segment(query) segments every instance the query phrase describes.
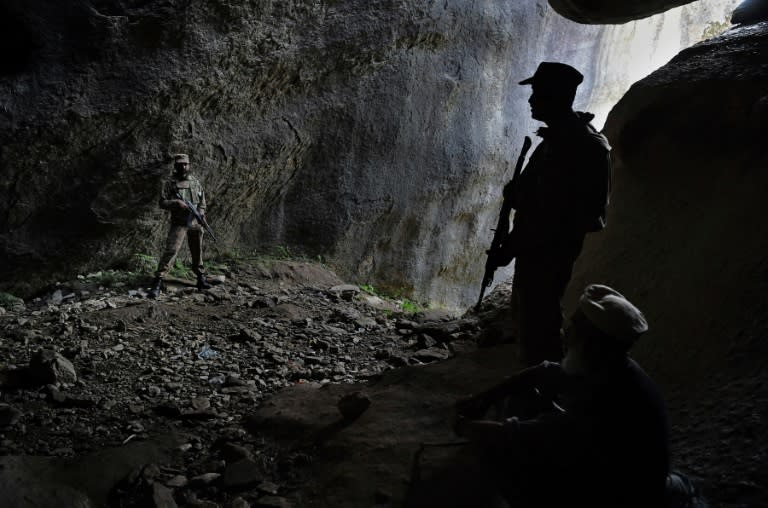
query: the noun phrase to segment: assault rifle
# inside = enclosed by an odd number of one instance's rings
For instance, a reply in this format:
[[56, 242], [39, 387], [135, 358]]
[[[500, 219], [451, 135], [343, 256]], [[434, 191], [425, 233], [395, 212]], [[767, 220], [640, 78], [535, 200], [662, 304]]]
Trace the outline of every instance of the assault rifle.
[[492, 284], [495, 271], [497, 267], [495, 262], [502, 251], [504, 241], [509, 232], [509, 216], [512, 209], [511, 192], [506, 192], [507, 187], [512, 189], [523, 167], [527, 153], [531, 146], [532, 142], [527, 135], [524, 140], [523, 146], [515, 167], [514, 173], [512, 178], [505, 188], [504, 197], [499, 216], [490, 248], [486, 251], [487, 255], [484, 274], [479, 297], [474, 309], [477, 312], [487, 289]]
[[189, 216], [187, 222], [187, 227], [191, 226], [192, 221], [195, 220], [202, 226], [215, 242], [218, 241], [212, 229], [207, 222], [204, 217], [198, 210], [196, 205], [185, 199], [183, 197], [180, 192], [177, 191], [176, 195], [178, 199], [184, 202], [187, 207], [189, 212]]

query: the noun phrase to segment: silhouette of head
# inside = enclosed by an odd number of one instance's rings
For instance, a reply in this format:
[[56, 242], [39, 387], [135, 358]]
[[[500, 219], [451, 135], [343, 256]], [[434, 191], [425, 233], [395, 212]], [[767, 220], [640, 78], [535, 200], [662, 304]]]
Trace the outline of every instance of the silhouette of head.
[[565, 64], [554, 62], [542, 62], [537, 69], [533, 76], [520, 82], [521, 85], [532, 85], [532, 94], [529, 100], [532, 117], [537, 120], [548, 122], [571, 111], [577, 88], [583, 80], [583, 75], [573, 67]]

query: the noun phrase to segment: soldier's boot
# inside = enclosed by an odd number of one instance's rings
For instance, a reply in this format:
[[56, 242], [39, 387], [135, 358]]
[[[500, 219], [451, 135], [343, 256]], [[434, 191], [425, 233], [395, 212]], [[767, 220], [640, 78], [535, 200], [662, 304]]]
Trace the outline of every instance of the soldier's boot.
[[205, 274], [199, 273], [197, 275], [197, 289], [201, 291], [209, 289], [212, 287], [210, 283], [209, 284], [205, 278]]
[[152, 284], [152, 288], [147, 295], [148, 298], [157, 298], [160, 294], [162, 290], [163, 282], [162, 278], [156, 277]]

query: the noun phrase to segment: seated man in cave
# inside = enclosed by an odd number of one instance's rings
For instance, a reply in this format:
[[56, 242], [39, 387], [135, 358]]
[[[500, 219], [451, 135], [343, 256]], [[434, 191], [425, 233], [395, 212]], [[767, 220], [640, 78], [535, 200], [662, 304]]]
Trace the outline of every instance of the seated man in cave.
[[169, 211], [170, 228], [165, 245], [165, 249], [159, 262], [152, 288], [148, 294], [149, 298], [157, 298], [161, 292], [164, 279], [170, 270], [185, 238], [187, 238], [191, 254], [193, 269], [197, 277], [197, 289], [203, 290], [211, 287], [205, 278], [202, 257], [202, 242], [203, 234], [202, 225], [190, 217], [189, 208], [185, 201], [190, 203], [197, 208], [201, 216], [205, 216], [206, 203], [204, 191], [201, 183], [197, 178], [190, 174], [190, 163], [188, 154], [175, 154], [174, 159], [174, 168], [172, 176], [163, 183], [159, 204], [161, 208]]
[[528, 367], [545, 360], [558, 361], [562, 351], [562, 313], [561, 300], [571, 276], [573, 265], [581, 252], [585, 234], [604, 229], [611, 171], [610, 148], [606, 138], [589, 123], [595, 116], [589, 113], [575, 112], [572, 107], [577, 88], [584, 78], [574, 67], [560, 63], [542, 62], [532, 77], [519, 83], [533, 86], [529, 101], [532, 117], [547, 124], [536, 133], [542, 138], [521, 174], [505, 187], [504, 196], [515, 210], [513, 228], [504, 241], [502, 250], [494, 253], [489, 262], [497, 267], [506, 265], [516, 258], [512, 298], [519, 325], [517, 332], [522, 362]]
[[[499, 491], [511, 506], [574, 506], [640, 508], [665, 506], [665, 497], [685, 498], [693, 487], [679, 474], [670, 475], [667, 413], [661, 395], [653, 382], [627, 354], [639, 336], [648, 329], [642, 313], [615, 290], [602, 285], [591, 285], [585, 288], [564, 339], [565, 358], [561, 364], [546, 362], [524, 370], [485, 392], [458, 402], [456, 432], [475, 445], [483, 472], [478, 475]], [[502, 421], [482, 418], [494, 404], [501, 409]], [[674, 485], [679, 492], [669, 492]], [[517, 415], [505, 418], [511, 412]]]

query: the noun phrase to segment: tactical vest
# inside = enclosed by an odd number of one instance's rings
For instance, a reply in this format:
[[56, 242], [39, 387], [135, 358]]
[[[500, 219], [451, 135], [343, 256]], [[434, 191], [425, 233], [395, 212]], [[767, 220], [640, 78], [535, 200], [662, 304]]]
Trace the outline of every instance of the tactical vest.
[[171, 191], [166, 194], [172, 199], [178, 191], [182, 198], [189, 201], [195, 205], [199, 205], [201, 203], [203, 196], [203, 191], [202, 186], [198, 180], [193, 176], [189, 176], [185, 181], [178, 181], [174, 178], [171, 178], [168, 183], [168, 190]]

